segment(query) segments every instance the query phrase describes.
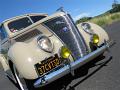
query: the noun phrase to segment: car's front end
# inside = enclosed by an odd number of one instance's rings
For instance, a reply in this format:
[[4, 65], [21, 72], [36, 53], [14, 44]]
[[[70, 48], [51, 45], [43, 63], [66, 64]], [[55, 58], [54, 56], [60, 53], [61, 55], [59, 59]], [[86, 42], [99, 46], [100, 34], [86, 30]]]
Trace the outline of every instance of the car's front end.
[[[91, 34], [89, 34], [88, 39], [86, 40], [87, 37], [84, 36], [84, 33], [81, 33], [81, 32], [78, 27], [77, 28], [73, 21], [69, 14], [64, 14], [66, 15], [61, 15], [63, 16], [53, 18], [42, 23], [45, 27], [46, 27], [53, 33], [62, 41], [64, 47], [65, 45], [69, 52], [68, 53], [72, 55], [73, 60], [71, 61], [72, 60], [68, 57], [62, 59], [68, 62], [60, 65], [60, 68], [55, 68], [57, 69], [50, 71], [52, 72], [47, 73], [44, 75], [39, 77], [34, 83], [34, 87], [40, 87], [48, 84], [69, 73], [72, 73], [70, 74], [74, 75], [74, 70], [78, 68], [92, 60], [98, 56], [102, 54], [111, 46], [112, 46], [113, 42], [109, 41], [109, 38], [107, 34], [103, 29], [96, 25], [96, 30], [97, 30], [97, 28], [101, 30], [102, 31], [96, 31], [92, 28], [93, 29], [93, 33], [91, 30]], [[90, 27], [94, 27], [92, 25], [93, 24], [89, 23], [87, 24], [91, 25]], [[60, 58], [63, 57], [60, 53]], [[81, 29], [84, 31], [86, 31], [82, 29], [84, 28]], [[66, 53], [65, 51], [64, 54]], [[80, 26], [82, 27], [82, 25]], [[91, 45], [92, 43], [92, 47]]]
[[76, 60], [72, 62], [66, 63], [68, 64], [63, 64], [63, 66], [62, 67], [51, 72], [46, 74], [43, 76], [38, 78], [34, 83], [34, 87], [38, 88], [39, 87], [44, 86], [60, 78], [69, 73], [72, 73], [70, 74], [74, 75], [74, 70], [78, 68], [92, 60], [103, 53], [104, 52], [109, 48], [109, 44], [107, 42], [106, 44], [94, 51], [83, 57]]
[[[101, 36], [100, 37], [98, 33], [89, 34], [92, 35], [87, 37], [84, 36], [84, 32], [81, 32], [77, 26], [74, 23], [69, 14], [67, 14], [64, 12], [58, 12], [54, 14], [43, 19], [39, 21], [20, 31], [17, 31], [13, 33], [17, 35], [16, 36], [12, 36], [11, 41], [11, 46], [8, 52], [8, 56], [10, 61], [14, 63], [16, 67], [19, 72], [25, 79], [29, 79], [34, 80], [34, 84], [33, 82], [34, 87], [40, 87], [48, 84], [69, 73], [72, 73], [74, 76], [74, 70], [78, 68], [88, 62], [92, 60], [96, 57], [105, 52], [108, 47], [109, 49], [108, 37], [107, 33], [103, 32], [105, 36], [103, 36], [102, 35], [102, 39], [104, 37], [104, 40], [101, 40]], [[92, 45], [97, 47], [93, 51], [89, 44], [89, 43], [92, 43]], [[8, 22], [6, 25], [9, 24]]]

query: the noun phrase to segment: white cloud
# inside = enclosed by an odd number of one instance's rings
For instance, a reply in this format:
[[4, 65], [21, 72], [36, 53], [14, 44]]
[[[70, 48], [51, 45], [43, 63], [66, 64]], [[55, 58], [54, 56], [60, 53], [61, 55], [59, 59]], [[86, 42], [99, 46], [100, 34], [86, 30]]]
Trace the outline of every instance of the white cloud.
[[90, 13], [82, 13], [78, 15], [73, 18], [74, 20], [75, 21], [83, 17], [87, 17], [90, 16]]
[[78, 8], [73, 11], [75, 12], [79, 12], [80, 10], [80, 8]]

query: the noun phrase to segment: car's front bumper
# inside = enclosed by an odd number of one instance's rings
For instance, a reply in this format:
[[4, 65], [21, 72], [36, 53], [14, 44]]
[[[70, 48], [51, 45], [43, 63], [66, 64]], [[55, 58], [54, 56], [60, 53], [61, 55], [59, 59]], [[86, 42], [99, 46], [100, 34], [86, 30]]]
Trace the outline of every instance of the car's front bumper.
[[37, 87], [35, 88], [40, 87], [46, 85], [58, 79], [71, 72], [83, 65], [88, 62], [92, 60], [96, 57], [100, 55], [101, 54], [111, 46], [113, 45], [113, 42], [108, 42], [110, 43], [106, 42], [105, 43], [102, 47], [101, 47], [96, 50], [81, 58], [73, 62], [72, 62], [68, 65], [66, 65], [62, 68], [49, 74], [44, 76], [44, 77], [37, 79], [34, 84], [34, 87]]

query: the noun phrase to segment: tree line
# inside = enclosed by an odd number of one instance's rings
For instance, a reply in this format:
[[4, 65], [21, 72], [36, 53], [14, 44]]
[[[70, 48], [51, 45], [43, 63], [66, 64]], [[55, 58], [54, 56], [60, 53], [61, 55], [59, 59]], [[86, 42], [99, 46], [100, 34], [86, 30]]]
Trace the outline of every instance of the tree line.
[[[112, 5], [112, 9], [106, 12], [105, 13], [98, 16], [95, 16], [97, 17], [102, 16], [108, 14], [117, 13], [115, 12], [120, 12], [120, 4], [116, 3], [113, 3]], [[76, 21], [76, 24], [78, 24], [82, 22], [85, 22], [95, 17], [83, 17], [84, 18], [80, 18], [80, 19]]]

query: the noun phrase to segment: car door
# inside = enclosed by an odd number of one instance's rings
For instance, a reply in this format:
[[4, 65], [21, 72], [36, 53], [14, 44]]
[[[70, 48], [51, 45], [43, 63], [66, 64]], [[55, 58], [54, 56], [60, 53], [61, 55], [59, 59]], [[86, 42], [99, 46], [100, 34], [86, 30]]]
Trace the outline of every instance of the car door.
[[8, 37], [7, 39], [8, 36], [4, 28], [4, 27], [1, 26], [0, 29], [0, 50], [2, 54], [7, 54], [8, 48], [9, 48], [8, 45]]

